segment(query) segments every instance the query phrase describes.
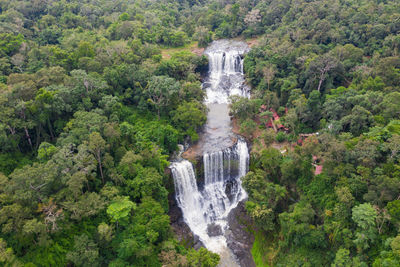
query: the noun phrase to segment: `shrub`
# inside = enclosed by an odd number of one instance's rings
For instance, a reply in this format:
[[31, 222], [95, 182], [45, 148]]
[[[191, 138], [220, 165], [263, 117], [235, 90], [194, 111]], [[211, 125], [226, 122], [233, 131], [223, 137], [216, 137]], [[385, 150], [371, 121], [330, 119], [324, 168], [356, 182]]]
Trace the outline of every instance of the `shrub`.
[[280, 143], [285, 141], [286, 139], [286, 134], [282, 132], [279, 132], [276, 136], [276, 141]]
[[263, 139], [266, 146], [268, 146], [274, 142], [276, 138], [276, 133], [271, 129], [267, 129], [263, 134]]
[[247, 119], [241, 123], [240, 130], [241, 133], [251, 138], [253, 137], [253, 133], [254, 133], [257, 127], [257, 125], [254, 121], [250, 119]]

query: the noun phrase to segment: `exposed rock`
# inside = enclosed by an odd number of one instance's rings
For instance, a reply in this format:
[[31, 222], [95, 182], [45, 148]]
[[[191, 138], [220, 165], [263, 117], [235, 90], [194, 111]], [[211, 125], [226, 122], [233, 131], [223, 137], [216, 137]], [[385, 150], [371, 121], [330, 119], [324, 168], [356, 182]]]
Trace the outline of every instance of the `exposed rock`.
[[194, 241], [193, 248], [196, 250], [200, 249], [201, 247], [205, 247], [201, 240], [200, 240], [198, 236], [193, 234], [194, 238]]
[[236, 180], [230, 180], [226, 182], [225, 193], [230, 201], [232, 202], [234, 197], [235, 197], [235, 193], [233, 192], [237, 192], [238, 188], [238, 184]]
[[207, 232], [210, 237], [222, 235], [223, 233], [221, 226], [214, 223], [207, 225]]
[[238, 204], [238, 206], [229, 213], [228, 217], [228, 221], [229, 229], [226, 230], [225, 235], [227, 242], [228, 246], [239, 261], [240, 266], [245, 267], [256, 267], [251, 253], [251, 249], [254, 242], [254, 236], [248, 229], [251, 224], [251, 220], [247, 214], [244, 205], [244, 200]]
[[194, 235], [186, 223], [184, 222], [182, 212], [178, 206], [175, 197], [175, 193], [173, 192], [169, 194], [169, 210], [168, 214], [170, 218], [172, 228], [178, 240], [184, 244], [186, 248], [192, 247], [196, 249], [196, 250], [205, 246], [199, 239], [197, 235]]

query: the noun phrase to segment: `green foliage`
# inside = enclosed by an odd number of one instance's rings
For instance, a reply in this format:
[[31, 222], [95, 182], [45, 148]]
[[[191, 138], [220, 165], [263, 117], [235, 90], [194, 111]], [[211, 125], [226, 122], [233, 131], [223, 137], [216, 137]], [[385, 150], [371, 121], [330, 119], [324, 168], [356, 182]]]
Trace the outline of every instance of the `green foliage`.
[[0, 34], [0, 53], [1, 57], [6, 55], [11, 56], [20, 49], [21, 44], [25, 41], [23, 35], [20, 34], [16, 35], [9, 33], [4, 33]]
[[7, 247], [7, 243], [2, 239], [0, 239], [0, 262], [6, 266], [17, 266], [15, 267], [23, 266], [23, 265], [16, 257], [12, 249]]
[[119, 260], [130, 262], [134, 262], [139, 266], [159, 266], [158, 258], [153, 256], [157, 251], [157, 247], [156, 245], [166, 238], [169, 230], [169, 217], [164, 212], [161, 206], [151, 198], [145, 197], [135, 211], [136, 215], [132, 218], [131, 222], [119, 236], [120, 242], [116, 243]]
[[157, 201], [161, 204], [165, 211], [168, 211], [168, 199], [167, 201], [168, 192], [163, 185], [163, 177], [159, 174], [157, 170], [153, 168], [145, 168], [140, 170], [139, 170], [135, 178], [132, 180], [127, 181], [128, 190], [127, 193], [134, 199], [141, 199], [144, 197], [151, 197]]
[[390, 218], [393, 224], [395, 224], [398, 228], [400, 225], [399, 226], [400, 221], [400, 200], [395, 200], [390, 202], [386, 205], [388, 212], [391, 218]]
[[249, 136], [251, 138], [253, 137], [254, 133], [255, 132], [257, 128], [257, 125], [253, 120], [249, 119], [245, 119], [241, 124], [240, 129], [240, 133], [241, 133], [246, 136]]
[[[251, 134], [272, 115], [268, 112], [260, 114], [260, 107], [277, 110], [280, 117], [275, 126], [289, 128], [289, 135], [266, 133], [262, 137], [267, 145], [274, 139], [290, 141], [283, 156], [278, 150], [252, 151], [251, 171], [242, 181], [250, 196], [247, 208], [263, 238], [257, 238], [256, 247], [272, 247], [268, 264], [280, 266], [308, 265], [313, 266], [399, 266], [398, 228], [400, 219], [397, 200], [400, 193], [400, 126], [399, 1], [283, 1], [279, 0], [246, 2], [186, 1], [123, 1], [110, 6], [111, 1], [17, 1], [3, 0], [0, 5], [0, 172], [0, 231], [0, 264], [8, 266], [130, 266], [155, 266], [191, 263], [195, 266], [215, 266], [219, 258], [203, 249], [189, 252], [173, 240], [167, 214], [167, 180], [164, 171], [169, 156], [188, 135], [194, 142], [206, 118], [200, 79], [208, 65], [207, 57], [190, 54], [188, 47], [168, 58], [160, 52], [168, 46], [184, 46], [195, 40], [202, 48], [215, 38], [251, 37], [263, 34], [245, 57], [244, 66], [247, 82], [252, 88], [252, 98], [232, 97], [231, 114], [237, 118], [244, 133]], [[298, 134], [315, 133], [315, 138], [303, 138], [303, 146], [292, 146]], [[323, 167], [323, 174], [313, 176], [313, 164]]]
[[41, 160], [46, 160], [50, 159], [53, 154], [57, 151], [57, 148], [53, 145], [49, 143], [45, 142], [42, 142], [39, 147], [38, 152], [38, 159]]
[[99, 252], [97, 247], [93, 241], [89, 239], [87, 235], [84, 234], [80, 236], [75, 236], [74, 249], [67, 254], [67, 260], [73, 263], [77, 266], [88, 266], [86, 265], [95, 266], [99, 266]]
[[334, 262], [330, 265], [333, 267], [342, 267], [349, 266], [352, 264], [351, 259], [349, 255], [350, 253], [348, 249], [339, 249], [336, 254]]
[[112, 223], [113, 222], [119, 224], [124, 225], [128, 223], [129, 216], [132, 210], [132, 209], [136, 208], [134, 203], [130, 201], [128, 197], [123, 198], [115, 201], [110, 204], [107, 209], [107, 213], [110, 218]]
[[198, 46], [200, 47], [204, 47], [208, 45], [212, 40], [212, 32], [204, 26], [200, 26], [196, 28], [196, 31], [194, 35], [195, 40], [199, 41], [198, 42]]
[[276, 141], [280, 143], [286, 141], [287, 137], [286, 139], [286, 134], [282, 132], [278, 132], [276, 135], [275, 140], [276, 138]]
[[176, 104], [177, 100], [177, 96], [180, 89], [180, 84], [172, 78], [165, 76], [156, 76], [151, 79], [148, 85], [147, 91], [148, 101], [154, 108], [160, 117], [161, 112], [166, 112], [171, 109], [172, 105]]
[[220, 258], [219, 255], [214, 253], [210, 252], [204, 248], [201, 248], [198, 250], [191, 249], [188, 254], [187, 257], [189, 265], [195, 267], [213, 267], [217, 266]]
[[[201, 89], [200, 73], [205, 71], [208, 64], [207, 58], [187, 51], [175, 54], [169, 59], [162, 59], [161, 50], [167, 46], [183, 46], [191, 43], [194, 30], [186, 26], [188, 2], [162, 3], [126, 2], [110, 8], [110, 2], [53, 1], [50, 5], [25, 1], [16, 3], [6, 0], [1, 3], [0, 36], [0, 238], [0, 265], [13, 266], [129, 266], [160, 266], [159, 254], [164, 250], [162, 244], [168, 241], [177, 244], [169, 228], [167, 189], [170, 185], [165, 173], [169, 156], [177, 149], [177, 145], [189, 134], [194, 141], [205, 119], [204, 93]], [[169, 252], [186, 264], [186, 249], [177, 245]], [[204, 41], [212, 41], [208, 27]]]
[[366, 249], [369, 247], [369, 243], [376, 238], [376, 222], [375, 222], [377, 215], [376, 210], [369, 203], [365, 203], [354, 207], [352, 210], [352, 217], [353, 221], [358, 225], [359, 230], [356, 234], [356, 238], [354, 241], [358, 248], [362, 249]]
[[197, 141], [198, 139], [196, 132], [206, 122], [207, 118], [204, 105], [196, 101], [190, 102], [184, 102], [183, 104], [179, 105], [177, 109], [173, 113], [172, 121], [177, 128], [183, 130], [181, 131], [186, 131], [186, 134], [191, 137], [191, 141]]
[[243, 97], [236, 96], [232, 96], [231, 99], [231, 103], [230, 107], [231, 113], [233, 116], [237, 117], [242, 120], [251, 119], [257, 114], [262, 102], [258, 99], [253, 100]]
[[255, 234], [254, 232], [255, 238], [251, 252], [255, 263], [257, 267], [266, 267], [270, 266], [265, 262], [267, 261], [266, 257], [268, 251], [267, 250], [268, 248], [264, 245], [267, 244], [267, 240], [265, 240], [265, 238], [262, 232], [256, 232]]
[[276, 139], [276, 135], [274, 131], [271, 129], [269, 129], [263, 133], [263, 138], [264, 144], [268, 146], [272, 144]]

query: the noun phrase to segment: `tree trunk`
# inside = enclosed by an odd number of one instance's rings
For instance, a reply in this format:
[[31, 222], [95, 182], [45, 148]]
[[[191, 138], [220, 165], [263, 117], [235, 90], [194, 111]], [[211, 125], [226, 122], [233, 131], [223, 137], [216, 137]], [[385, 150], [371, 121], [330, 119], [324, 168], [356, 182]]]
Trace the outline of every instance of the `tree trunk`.
[[321, 87], [323, 82], [325, 78], [324, 77], [324, 73], [322, 73], [320, 77], [319, 83], [318, 86], [318, 91], [320, 92]]
[[54, 140], [54, 136], [51, 123], [49, 118], [48, 117], [47, 121], [50, 134], [52, 140]]
[[24, 127], [26, 137], [27, 137], [29, 145], [30, 145], [32, 151], [33, 151], [33, 147], [32, 143], [31, 138], [28, 131], [26, 127]]
[[104, 177], [102, 168], [102, 164], [101, 159], [100, 150], [98, 150], [97, 153], [98, 161], [99, 165], [100, 173], [102, 180], [103, 186], [104, 184]]
[[41, 128], [40, 124], [40, 122], [36, 128], [36, 142], [35, 149], [37, 150], [39, 146], [40, 142], [40, 132], [41, 134], [40, 126]]
[[275, 124], [274, 123], [272, 118], [270, 119], [271, 121], [271, 123], [275, 132], [277, 132], [277, 129]]

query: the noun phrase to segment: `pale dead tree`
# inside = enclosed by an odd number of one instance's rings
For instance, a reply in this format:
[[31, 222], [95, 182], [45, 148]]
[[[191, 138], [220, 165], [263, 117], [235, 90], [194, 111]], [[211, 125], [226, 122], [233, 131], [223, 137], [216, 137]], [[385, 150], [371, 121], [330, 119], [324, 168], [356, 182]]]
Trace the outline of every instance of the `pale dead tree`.
[[88, 80], [86, 79], [84, 79], [83, 83], [86, 90], [87, 95], [89, 92], [89, 88], [90, 84]]
[[247, 25], [253, 25], [259, 22], [261, 22], [261, 17], [260, 10], [258, 9], [253, 9], [245, 16], [244, 21]]
[[320, 72], [319, 81], [317, 90], [320, 92], [320, 91], [322, 84], [325, 80], [329, 71], [335, 68], [336, 68], [337, 64], [336, 61], [331, 59], [332, 58], [324, 57], [320, 68], [319, 70]]
[[105, 51], [109, 57], [119, 56], [121, 59], [123, 55], [128, 53], [129, 52], [128, 50], [126, 41], [116, 41], [118, 42], [114, 42], [112, 46], [107, 46], [105, 49]]
[[331, 71], [336, 68], [337, 68], [338, 64], [337, 60], [334, 58], [328, 55], [323, 55], [314, 60], [310, 63], [308, 73], [315, 77], [312, 79], [318, 79], [318, 86], [317, 90], [320, 92], [323, 83], [326, 79], [330, 71]]
[[264, 77], [267, 82], [268, 86], [268, 90], [270, 90], [270, 83], [274, 78], [276, 73], [276, 69], [275, 66], [271, 65], [267, 65], [269, 66], [265, 66], [262, 71]]
[[391, 159], [395, 159], [400, 152], [400, 135], [394, 134], [393, 135], [388, 141], [385, 145], [386, 148], [390, 151], [391, 151], [390, 156]]
[[197, 28], [196, 26], [194, 37], [197, 41], [202, 42], [200, 41], [206, 40], [209, 34], [209, 29], [203, 26], [198, 26]]
[[22, 68], [25, 62], [25, 56], [19, 53], [16, 54], [11, 57], [11, 61], [14, 66], [22, 73], [23, 72], [23, 68]]
[[[63, 215], [63, 211], [62, 209], [58, 209], [57, 205], [53, 202], [53, 199], [50, 199], [48, 204], [40, 204], [39, 207], [39, 211], [43, 213], [45, 217], [44, 220], [48, 231], [55, 232], [58, 228], [57, 222], [61, 219]], [[50, 231], [49, 229], [50, 226]]]
[[15, 17], [14, 22], [14, 23], [19, 29], [23, 29], [24, 21], [23, 19], [19, 17]]
[[374, 208], [376, 211], [378, 216], [376, 218], [376, 222], [379, 234], [382, 234], [383, 230], [382, 229], [385, 223], [389, 221], [391, 218], [391, 217], [385, 208], [382, 208], [382, 209], [375, 205]]
[[372, 75], [373, 70], [374, 69], [366, 65], [359, 65], [357, 66], [356, 66], [349, 71], [354, 72], [361, 77], [363, 79], [364, 79]]

